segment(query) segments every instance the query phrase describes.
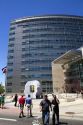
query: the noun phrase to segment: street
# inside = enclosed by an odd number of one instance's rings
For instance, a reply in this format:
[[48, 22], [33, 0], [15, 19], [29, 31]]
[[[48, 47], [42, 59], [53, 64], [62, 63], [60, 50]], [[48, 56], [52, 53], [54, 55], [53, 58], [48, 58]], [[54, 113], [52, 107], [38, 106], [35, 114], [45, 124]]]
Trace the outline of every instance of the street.
[[[41, 125], [42, 125], [41, 116], [41, 114], [39, 106], [41, 100], [33, 100], [33, 117], [29, 118], [25, 117], [23, 118], [19, 118], [19, 107], [14, 107], [14, 103], [6, 103], [5, 105], [5, 109], [1, 109], [0, 107], [0, 125], [24, 125], [22, 124], [27, 125], [32, 125], [34, 120], [37, 120], [37, 118]], [[65, 101], [65, 98], [64, 100], [60, 99], [60, 125], [83, 125], [83, 100], [79, 98], [72, 102], [69, 102]], [[50, 125], [52, 125], [52, 112], [50, 112]], [[24, 111], [26, 117], [26, 115], [27, 111], [25, 106]]]
[[[24, 117], [25, 118], [20, 118], [19, 119], [18, 114], [13, 114], [13, 111], [12, 114], [1, 114], [0, 112], [0, 125], [24, 125], [22, 124], [26, 125], [29, 124], [27, 125], [32, 125], [32, 122], [35, 120], [37, 120], [37, 116], [35, 116], [30, 118]], [[67, 118], [62, 119], [61, 117], [60, 121], [60, 125], [83, 125], [83, 121], [81, 120], [74, 120], [74, 119], [70, 117], [70, 118], [67, 119]], [[41, 124], [42, 125], [41, 120], [41, 118], [38, 119]], [[50, 125], [52, 124], [51, 119], [50, 120]]]
[[[25, 125], [29, 124], [27, 125], [32, 125], [32, 123], [35, 118], [23, 118], [21, 119], [14, 117], [15, 118], [11, 120], [15, 120], [17, 121], [4, 120], [0, 119], [0, 125], [23, 125], [24, 124]], [[83, 125], [83, 121], [73, 120], [63, 119], [65, 120], [61, 119], [60, 120], [60, 125]], [[11, 116], [10, 120], [12, 118]], [[51, 125], [51, 123], [49, 124]], [[7, 117], [6, 116], [6, 118], [7, 118]], [[39, 121], [40, 121], [40, 120], [39, 119]]]

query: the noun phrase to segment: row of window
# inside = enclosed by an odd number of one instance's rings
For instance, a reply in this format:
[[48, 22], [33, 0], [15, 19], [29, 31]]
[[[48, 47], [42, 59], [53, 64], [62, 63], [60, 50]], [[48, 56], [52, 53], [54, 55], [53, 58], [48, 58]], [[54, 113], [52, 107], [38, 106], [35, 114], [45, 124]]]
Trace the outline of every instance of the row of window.
[[[21, 75], [21, 79], [34, 78], [32, 79], [37, 78], [42, 78], [40, 79], [45, 78], [51, 78], [52, 77], [51, 74], [33, 74], [35, 75], [31, 75], [25, 76], [27, 75]], [[13, 78], [12, 76], [7, 76], [7, 80], [9, 80]]]
[[[47, 70], [51, 70], [51, 67], [44, 67], [46, 66], [40, 67], [41, 66], [37, 67], [29, 67], [29, 71], [38, 71], [43, 70], [41, 71]], [[13, 71], [13, 69], [8, 69], [8, 74], [9, 76], [12, 75]], [[21, 70], [22, 72], [26, 72], [26, 68], [22, 68]], [[14, 64], [12, 62], [11, 65], [8, 64], [8, 66], [11, 66]]]
[[75, 24], [74, 22], [72, 23], [60, 21], [61, 22], [53, 22], [49, 21], [45, 22], [41, 21], [40, 22], [28, 23], [27, 23], [23, 25], [19, 25], [22, 26], [24, 28], [28, 27], [37, 26], [47, 25], [47, 26], [51, 25], [52, 26], [60, 26], [60, 25], [64, 27], [64, 26], [75, 27], [76, 25], [77, 29], [80, 25], [76, 22]]
[[[69, 48], [67, 47], [72, 47], [76, 44], [72, 45], [70, 42], [69, 45], [67, 45], [69, 44], [65, 45], [66, 43], [64, 41], [63, 46], [62, 44], [61, 46], [59, 42], [55, 47], [55, 45], [56, 43], [51, 45], [49, 44], [46, 45], [44, 44], [45, 45], [41, 44], [35, 46], [35, 45], [26, 46], [26, 48], [22, 48], [22, 51], [28, 51], [29, 48], [29, 52], [31, 50], [43, 49], [47, 49], [45, 48], [50, 49], [52, 49], [58, 47], [59, 48], [63, 47], [64, 49], [64, 47]], [[14, 53], [14, 50], [12, 49], [7, 51], [9, 52], [7, 53]], [[11, 47], [12, 47], [15, 45], [13, 44], [8, 45]], [[77, 42], [79, 42], [78, 40]], [[81, 44], [81, 41], [80, 42]], [[59, 44], [59, 47], [58, 45]]]
[[[45, 57], [48, 57], [50, 58], [56, 55], [56, 53], [44, 53], [43, 52], [42, 53], [40, 52], [40, 53], [24, 53], [24, 54], [22, 54], [22, 58], [26, 58], [26, 57], [40, 57], [40, 56], [45, 56]], [[49, 56], [50, 56], [50, 57]]]
[[[47, 70], [51, 70], [51, 67], [34, 67], [30, 68], [29, 66], [29, 71], [38, 71], [43, 70], [41, 71]], [[25, 71], [27, 70], [23, 70], [21, 71]]]
[[31, 28], [23, 30], [23, 33], [35, 33], [46, 32], [50, 32], [48, 31], [53, 32], [53, 31], [56, 32], [61, 32], [61, 31], [65, 32], [78, 33], [80, 32], [81, 33], [83, 32], [78, 29], [74, 28], [71, 29], [71, 28], [62, 27], [64, 28], [59, 27], [49, 28], [44, 27], [46, 28]]
[[[53, 89], [49, 87], [47, 88], [42, 88], [42, 92], [47, 92], [45, 93], [49, 92], [49, 93], [53, 91]], [[11, 93], [12, 93], [12, 88], [7, 88], [6, 92]], [[31, 92], [34, 92], [33, 84], [32, 87], [30, 89]], [[24, 90], [20, 90], [19, 92], [24, 93]], [[25, 85], [25, 84], [24, 83], [24, 85]], [[23, 85], [22, 84], [22, 86], [23, 86]]]
[[30, 60], [28, 61], [22, 61], [22, 64], [26, 64], [31, 63], [29, 64], [34, 63], [49, 63], [53, 60]]
[[[42, 37], [42, 40], [41, 37], [30, 37], [31, 38], [27, 37], [27, 39], [24, 39], [24, 40], [27, 40], [29, 44], [30, 43], [30, 41], [47, 41], [47, 40], [54, 41], [58, 40], [58, 41], [62, 40], [63, 41], [63, 40], [66, 41], [66, 40], [71, 40], [74, 41], [74, 39], [77, 41], [77, 40], [81, 40], [82, 39], [83, 42], [83, 37], [79, 37], [79, 35], [77, 35], [77, 37], [74, 37], [72, 35], [71, 36], [62, 35], [62, 36], [58, 34], [58, 35], [55, 35], [56, 37], [50, 37], [50, 34], [49, 37]], [[59, 36], [58, 35], [59, 35]]]
[[51, 79], [52, 75], [50, 74], [34, 74], [32, 75], [27, 75], [29, 76], [23, 75], [21, 75], [22, 80], [23, 79], [30, 78], [46, 78], [50, 77]]
[[[25, 24], [26, 21], [18, 22], [11, 22], [11, 26], [13, 26], [9, 29], [12, 30], [16, 28], [12, 25], [18, 24], [18, 26], [25, 26], [38, 24], [42, 23], [45, 24], [63, 24], [67, 25], [65, 24], [70, 25], [83, 25], [83, 20], [80, 20], [80, 18], [78, 19], [79, 18], [75, 19], [77, 18], [71, 18], [73, 17], [67, 18], [68, 17], [64, 18], [65, 17], [61, 18], [63, 17], [60, 18], [56, 17], [54, 18], [51, 17], [47, 18], [43, 18], [31, 20], [27, 20], [27, 24], [26, 22]], [[22, 22], [23, 22], [23, 23], [22, 24]]]
[[58, 43], [56, 44], [61, 43], [59, 44], [64, 43], [62, 44], [66, 43], [70, 43], [71, 44], [77, 42], [83, 42], [83, 40], [79, 39], [72, 39], [68, 38], [70, 39], [65, 38], [61, 39], [61, 38], [56, 39], [56, 37], [53, 41], [53, 39], [39, 39], [41, 40], [36, 39], [23, 42], [22, 41], [22, 45], [28, 45], [29, 43], [29, 46], [36, 44], [43, 44], [41, 45], [45, 44], [50, 45], [48, 44], [55, 45], [55, 43]]
[[[52, 81], [42, 81], [42, 83], [41, 81], [42, 85], [44, 85], [49, 86], [47, 85], [52, 86]], [[21, 85], [25, 85], [27, 81], [23, 81], [22, 80]], [[7, 85], [8, 86], [12, 86], [12, 82], [8, 82]]]
[[[40, 19], [29, 20], [31, 21], [27, 20], [27, 22], [22, 24], [28, 25], [27, 24], [35, 24], [35, 23], [37, 24], [42, 22], [42, 23], [48, 23], [51, 22], [51, 23], [62, 23], [62, 22], [66, 24], [77, 24], [78, 23], [78, 24], [81, 22], [81, 23], [83, 23], [83, 20], [81, 20], [80, 19], [78, 20], [78, 19], [74, 19], [74, 18], [67, 18], [67, 17], [66, 18], [59, 18], [57, 17], [57, 18], [55, 17], [55, 18], [50, 17], [50, 18], [40, 18]], [[79, 21], [79, 22], [78, 22]]]
[[[24, 29], [23, 30], [24, 32], [27, 32], [25, 31], [24, 30], [27, 30], [32, 29], [30, 31], [33, 29], [40, 29], [40, 31], [43, 29], [50, 29], [48, 30], [57, 29], [55, 30], [61, 29], [62, 31], [62, 29], [67, 30], [67, 29], [75, 31], [76, 30], [82, 30], [83, 29], [83, 25], [67, 25], [61, 24], [57, 25], [59, 24], [53, 25], [55, 24], [48, 24], [50, 25], [46, 24], [42, 24], [38, 25], [27, 25], [23, 26]], [[61, 30], [59, 30], [59, 31], [60, 31]]]
[[80, 34], [76, 35], [72, 34], [74, 35], [69, 34], [65, 34], [61, 33], [63, 34], [41, 34], [29, 35], [23, 36], [22, 39], [32, 38], [36, 38], [47, 37], [47, 38], [54, 37], [70, 37], [71, 36], [72, 38], [76, 37], [74, 38], [79, 38], [80, 40], [80, 37], [83, 37], [83, 35]]
[[[33, 54], [34, 56], [35, 51], [37, 53], [41, 53], [40, 49], [40, 48], [35, 49], [37, 48], [32, 48], [28, 50], [27, 48], [22, 48], [23, 53], [24, 52], [28, 52], [26, 53], [30, 55]], [[41, 48], [41, 50], [45, 51], [46, 54], [47, 52], [48, 54], [49, 50], [47, 47], [47, 49], [45, 48]], [[62, 50], [59, 50], [61, 48], [59, 46], [55, 46], [56, 51], [58, 51], [58, 50], [61, 51]], [[54, 49], [50, 49], [50, 52], [49, 54], [52, 56], [51, 54], [50, 54], [51, 52], [54, 56]], [[56, 53], [55, 54], [55, 55], [59, 53], [58, 52]], [[66, 48], [64, 49], [67, 49], [67, 45]], [[72, 45], [71, 46], [72, 48]], [[80, 46], [80, 45], [79, 44], [79, 46]], [[62, 52], [60, 52], [60, 53], [61, 53]]]
[[[37, 24], [41, 22], [46, 23], [50, 22], [53, 23], [60, 23], [64, 22], [62, 23], [73, 24], [83, 24], [83, 22], [82, 18], [77, 19], [79, 18], [77, 17], [73, 17], [65, 16], [61, 17], [63, 16], [59, 17], [58, 16], [56, 17], [56, 15], [54, 15], [55, 17], [52, 17], [50, 16], [46, 18], [42, 17], [41, 19], [41, 17], [36, 19], [37, 18], [35, 18], [31, 20], [32, 19], [20, 22], [14, 22], [16, 21], [12, 22], [11, 21], [11, 26], [12, 26], [16, 24], [21, 25], [21, 24], [25, 25], [30, 24], [35, 24], [36, 23]], [[26, 23], [26, 21], [27, 21], [27, 22]]]
[[[80, 27], [75, 28], [75, 25], [74, 27], [70, 26], [72, 27], [68, 26], [67, 27], [66, 25], [64, 30], [64, 26], [60, 25], [61, 26], [55, 25], [57, 26], [49, 25], [42, 25], [38, 26], [39, 25], [32, 27], [28, 26], [30, 27], [25, 27], [24, 31], [25, 30], [27, 30], [31, 29], [33, 30], [28, 32], [28, 31], [25, 33], [32, 33], [37, 32], [38, 34], [40, 28], [40, 33], [42, 31], [43, 32], [47, 31], [46, 32], [52, 31], [50, 32], [58, 32], [62, 31], [63, 33], [63, 31], [67, 32], [65, 31], [72, 32], [76, 32], [74, 31], [78, 32], [77, 31], [79, 32], [83, 30], [83, 27], [82, 26]], [[36, 31], [32, 31], [36, 29], [37, 29]], [[50, 30], [46, 30], [48, 28]], [[45, 30], [41, 30], [44, 29], [45, 29]]]

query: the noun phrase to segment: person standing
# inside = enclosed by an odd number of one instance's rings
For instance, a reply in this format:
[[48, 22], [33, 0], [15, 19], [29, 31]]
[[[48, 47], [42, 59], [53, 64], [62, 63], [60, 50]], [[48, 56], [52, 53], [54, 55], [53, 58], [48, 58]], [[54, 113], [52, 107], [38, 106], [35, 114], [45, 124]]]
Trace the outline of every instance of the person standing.
[[5, 96], [4, 93], [1, 97], [1, 101], [2, 109], [4, 108], [5, 100]]
[[32, 100], [29, 94], [25, 101], [25, 103], [27, 107], [27, 117], [30, 113], [30, 117], [32, 117]]
[[59, 125], [59, 103], [60, 103], [57, 97], [55, 96], [57, 95], [53, 95], [52, 106], [53, 104], [53, 111], [52, 120], [52, 124], [55, 125], [55, 116], [56, 114], [57, 121], [57, 125]]
[[50, 110], [49, 111], [50, 107], [52, 111], [51, 103], [49, 99], [48, 101], [48, 96], [46, 95], [45, 94], [44, 98], [40, 103], [40, 105], [42, 113], [42, 117], [43, 125], [49, 125], [49, 124]]
[[16, 107], [17, 106], [18, 96], [16, 93], [14, 99], [15, 103], [14, 106]]
[[23, 94], [19, 99], [19, 103], [20, 111], [19, 118], [25, 117], [24, 114], [23, 110], [24, 110], [25, 98], [24, 99]]
[[2, 97], [0, 92], [0, 94], [0, 109], [1, 107], [1, 99]]
[[81, 96], [83, 100], [83, 88], [81, 91]]

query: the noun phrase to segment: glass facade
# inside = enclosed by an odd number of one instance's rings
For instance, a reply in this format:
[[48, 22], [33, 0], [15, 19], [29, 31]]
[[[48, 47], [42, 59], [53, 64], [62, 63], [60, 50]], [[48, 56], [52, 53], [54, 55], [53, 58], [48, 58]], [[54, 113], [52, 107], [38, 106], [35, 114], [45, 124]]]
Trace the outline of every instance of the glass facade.
[[82, 88], [83, 90], [83, 59], [78, 60], [80, 61], [73, 62], [68, 64], [68, 69], [67, 67], [65, 74], [64, 72], [65, 77], [65, 81], [66, 89], [67, 92], [75, 92], [79, 91], [79, 93]]
[[58, 15], [48, 15], [50, 16], [45, 16], [31, 17], [19, 19], [15, 20], [10, 23], [9, 39], [8, 48], [8, 61], [7, 65], [8, 69], [7, 78], [6, 91], [9, 92], [11, 91], [13, 93], [19, 92], [23, 92], [25, 84], [28, 80], [38, 80], [41, 82], [42, 86], [43, 92], [48, 92], [48, 93], [52, 92], [52, 78], [51, 63], [53, 60], [69, 50], [78, 48], [83, 45], [83, 17], [74, 16]]

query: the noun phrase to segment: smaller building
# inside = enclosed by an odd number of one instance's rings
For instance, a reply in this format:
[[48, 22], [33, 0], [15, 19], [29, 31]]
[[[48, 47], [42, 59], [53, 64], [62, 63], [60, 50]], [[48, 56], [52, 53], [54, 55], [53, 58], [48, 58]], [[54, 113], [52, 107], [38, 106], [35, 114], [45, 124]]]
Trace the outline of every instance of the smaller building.
[[81, 90], [82, 88], [83, 90], [83, 47], [82, 47], [79, 49], [75, 50], [71, 50], [67, 52], [58, 58], [53, 61], [52, 64], [52, 70], [53, 86], [53, 91], [56, 92], [70, 92], [68, 93], [73, 92], [71, 93], [76, 92], [77, 92]]

